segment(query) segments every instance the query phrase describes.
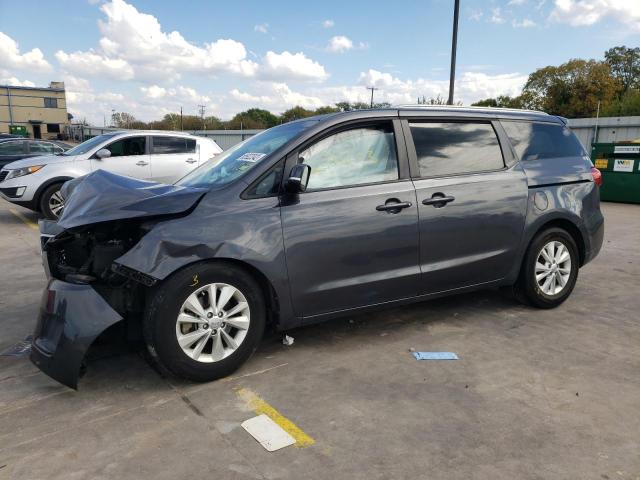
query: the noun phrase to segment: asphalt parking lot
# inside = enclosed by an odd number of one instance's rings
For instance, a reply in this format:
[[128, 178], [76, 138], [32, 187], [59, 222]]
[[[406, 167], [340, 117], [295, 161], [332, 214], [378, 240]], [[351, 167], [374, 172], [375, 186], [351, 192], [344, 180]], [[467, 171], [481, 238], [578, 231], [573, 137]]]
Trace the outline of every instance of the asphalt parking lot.
[[[161, 376], [146, 363], [139, 352], [116, 348], [93, 358], [77, 392], [63, 387], [39, 372], [25, 357], [0, 356], [0, 479], [178, 479], [189, 478], [342, 479], [640, 479], [640, 205], [603, 204], [607, 233], [601, 255], [581, 271], [576, 289], [567, 302], [554, 311], [527, 309], [492, 290], [346, 318], [289, 332], [296, 339], [293, 347], [282, 346], [279, 336], [268, 336], [256, 354], [231, 378], [207, 384], [193, 384]], [[25, 338], [33, 329], [44, 279], [34, 214], [1, 201], [0, 212], [0, 353]], [[284, 415], [311, 439], [307, 444], [268, 453], [239, 426], [262, 408]], [[459, 361], [415, 361], [408, 349], [457, 352]]]

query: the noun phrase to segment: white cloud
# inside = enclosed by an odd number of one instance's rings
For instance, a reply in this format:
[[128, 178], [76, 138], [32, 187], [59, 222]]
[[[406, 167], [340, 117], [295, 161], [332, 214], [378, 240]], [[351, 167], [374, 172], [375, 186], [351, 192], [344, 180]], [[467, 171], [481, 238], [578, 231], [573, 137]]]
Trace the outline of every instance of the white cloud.
[[259, 24], [254, 26], [254, 31], [265, 34], [268, 33], [269, 24], [267, 23], [262, 23], [264, 24]]
[[287, 51], [278, 54], [272, 51], [268, 51], [264, 59], [261, 71], [261, 77], [268, 79], [285, 79], [315, 81], [319, 82], [324, 80], [329, 76], [323, 66], [307, 57], [301, 52], [293, 54]]
[[509, 6], [518, 6], [523, 5], [528, 1], [526, 0], [509, 0], [507, 4]]
[[330, 19], [327, 19], [322, 22], [323, 29], [324, 28], [330, 28], [334, 27], [335, 23], [334, 20]]
[[512, 20], [512, 26], [515, 28], [528, 28], [535, 27], [537, 24], [533, 21], [527, 18], [524, 19], [520, 21], [516, 20], [517, 19]]
[[479, 21], [483, 18], [483, 13], [481, 9], [472, 9], [468, 10], [469, 19], [473, 21]]
[[[122, 0], [113, 0], [100, 6], [107, 19], [99, 21], [99, 28], [102, 34], [99, 44], [99, 49], [69, 54], [60, 50], [56, 56], [66, 70], [83, 75], [95, 74], [100, 75], [117, 70], [116, 66], [123, 67], [123, 80], [133, 78], [150, 80], [159, 78], [178, 79], [183, 71], [213, 74], [227, 72], [245, 76], [254, 76], [259, 65], [247, 58], [247, 52], [243, 44], [231, 39], [220, 39], [200, 46], [188, 41], [177, 31], [164, 32], [155, 16], [140, 12], [133, 6]], [[98, 69], [100, 63], [108, 65]], [[116, 74], [111, 78], [119, 78]]]
[[61, 66], [65, 69], [81, 75], [106, 77], [112, 79], [125, 81], [134, 78], [134, 71], [130, 64], [124, 60], [119, 58], [108, 58], [91, 50], [84, 52], [79, 51], [71, 53], [66, 53], [63, 51], [56, 51], [55, 56]]
[[51, 66], [44, 58], [42, 50], [35, 48], [21, 55], [18, 43], [6, 34], [0, 32], [0, 67], [12, 69], [27, 70], [31, 72], [47, 72], [51, 70]]
[[166, 89], [157, 85], [152, 85], [148, 87], [140, 87], [140, 89], [147, 98], [153, 99], [157, 99], [165, 97], [167, 93]]
[[497, 7], [492, 9], [491, 13], [490, 22], [497, 24], [501, 24], [505, 22], [505, 18], [503, 17], [502, 12], [500, 7]]
[[7, 73], [3, 72], [0, 78], [0, 85], [20, 86], [31, 87], [35, 87], [35, 83], [31, 81], [27, 80], [21, 80], [14, 76], [3, 76]]
[[327, 50], [331, 52], [338, 53], [342, 53], [346, 51], [350, 50], [354, 48], [353, 41], [345, 36], [333, 36], [330, 40], [327, 46]]
[[293, 91], [287, 84], [275, 82], [264, 82], [259, 85], [260, 94], [254, 94], [234, 89], [229, 92], [230, 97], [237, 105], [234, 113], [252, 107], [259, 107], [269, 109], [279, 113], [289, 108], [296, 106], [300, 106], [310, 109], [314, 109], [327, 104], [320, 98], [315, 96]]
[[590, 26], [600, 21], [605, 18], [611, 18], [625, 25], [632, 30], [638, 32], [640, 31], [640, 1], [636, 0], [555, 0], [555, 6], [549, 18], [560, 23], [566, 23], [572, 26]]

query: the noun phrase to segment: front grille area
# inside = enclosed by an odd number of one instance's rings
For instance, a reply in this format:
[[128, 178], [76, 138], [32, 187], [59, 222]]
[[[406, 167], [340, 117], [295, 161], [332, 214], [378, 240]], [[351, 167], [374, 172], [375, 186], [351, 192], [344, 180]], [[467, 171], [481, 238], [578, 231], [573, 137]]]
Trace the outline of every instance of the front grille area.
[[4, 181], [9, 172], [8, 170], [4, 170], [0, 171], [0, 182]]

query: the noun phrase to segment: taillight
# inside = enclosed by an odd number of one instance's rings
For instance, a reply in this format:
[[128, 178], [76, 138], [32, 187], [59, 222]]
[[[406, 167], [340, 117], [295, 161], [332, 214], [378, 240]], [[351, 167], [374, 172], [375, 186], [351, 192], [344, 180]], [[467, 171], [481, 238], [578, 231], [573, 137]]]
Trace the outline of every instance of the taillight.
[[603, 182], [602, 175], [600, 171], [600, 170], [595, 167], [591, 167], [591, 172], [593, 180], [598, 187], [600, 187], [601, 186]]

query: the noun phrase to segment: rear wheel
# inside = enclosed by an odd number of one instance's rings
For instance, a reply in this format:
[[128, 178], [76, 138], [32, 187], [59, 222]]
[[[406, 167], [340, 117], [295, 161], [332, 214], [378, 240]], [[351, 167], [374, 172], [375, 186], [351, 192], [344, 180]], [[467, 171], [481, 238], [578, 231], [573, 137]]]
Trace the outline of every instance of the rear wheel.
[[164, 283], [155, 294], [146, 313], [144, 327], [145, 339], [151, 355], [163, 366], [176, 375], [195, 381], [209, 381], [229, 375], [247, 360], [256, 349], [263, 335], [266, 317], [265, 304], [261, 288], [251, 276], [243, 270], [227, 264], [199, 264], [181, 271]]
[[56, 220], [62, 215], [65, 205], [65, 201], [60, 192], [63, 183], [57, 183], [47, 187], [42, 194], [40, 198], [40, 210], [47, 219]]
[[568, 298], [576, 284], [579, 266], [579, 260], [577, 248], [574, 240], [565, 230], [558, 228], [551, 228], [540, 233], [533, 239], [525, 257], [518, 282], [516, 286], [516, 294], [519, 299], [539, 308], [552, 308], [558, 306]]

